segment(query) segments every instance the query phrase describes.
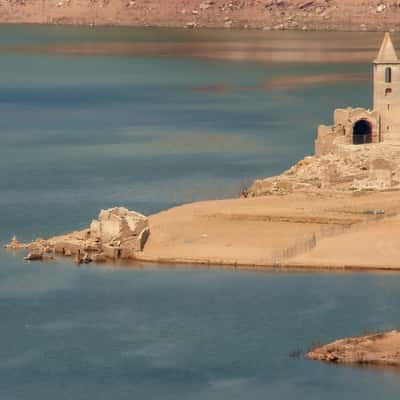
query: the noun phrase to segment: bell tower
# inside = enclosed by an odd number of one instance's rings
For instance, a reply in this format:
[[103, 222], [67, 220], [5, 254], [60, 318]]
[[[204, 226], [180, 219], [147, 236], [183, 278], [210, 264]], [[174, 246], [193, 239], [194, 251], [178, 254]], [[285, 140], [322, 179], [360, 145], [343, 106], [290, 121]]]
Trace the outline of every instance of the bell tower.
[[379, 112], [380, 116], [380, 141], [396, 141], [400, 142], [400, 61], [398, 58], [389, 33], [386, 33], [378, 55], [373, 64], [373, 70], [374, 80], [373, 84], [374, 100], [374, 104], [373, 109]]

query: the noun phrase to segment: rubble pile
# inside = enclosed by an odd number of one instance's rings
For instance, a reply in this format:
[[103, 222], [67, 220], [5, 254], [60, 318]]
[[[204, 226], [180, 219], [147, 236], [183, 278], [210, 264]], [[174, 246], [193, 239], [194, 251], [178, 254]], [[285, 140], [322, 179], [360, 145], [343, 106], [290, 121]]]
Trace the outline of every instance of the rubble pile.
[[380, 143], [360, 146], [348, 145], [341, 146], [338, 152], [319, 156], [308, 156], [280, 175], [255, 181], [250, 188], [243, 190], [242, 197], [254, 197], [271, 194], [285, 194], [297, 191], [370, 191], [393, 190], [400, 189], [400, 145]]
[[58, 254], [75, 258], [76, 263], [102, 262], [108, 259], [134, 259], [136, 253], [142, 251], [149, 236], [150, 232], [148, 224], [148, 219], [143, 215], [122, 207], [119, 207], [101, 211], [98, 219], [92, 221], [88, 229], [46, 239], [39, 238], [29, 243], [21, 243], [14, 237], [5, 247], [11, 250], [28, 250], [29, 252], [25, 258], [30, 261], [43, 260], [53, 257], [51, 254]]

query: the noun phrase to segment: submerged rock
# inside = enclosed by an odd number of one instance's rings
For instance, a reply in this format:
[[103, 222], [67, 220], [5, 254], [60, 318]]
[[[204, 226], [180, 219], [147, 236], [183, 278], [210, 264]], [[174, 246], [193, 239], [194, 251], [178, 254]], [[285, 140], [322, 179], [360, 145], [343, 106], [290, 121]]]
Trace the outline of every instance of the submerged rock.
[[24, 258], [24, 260], [29, 261], [39, 261], [44, 259], [44, 253], [42, 252], [29, 252]]

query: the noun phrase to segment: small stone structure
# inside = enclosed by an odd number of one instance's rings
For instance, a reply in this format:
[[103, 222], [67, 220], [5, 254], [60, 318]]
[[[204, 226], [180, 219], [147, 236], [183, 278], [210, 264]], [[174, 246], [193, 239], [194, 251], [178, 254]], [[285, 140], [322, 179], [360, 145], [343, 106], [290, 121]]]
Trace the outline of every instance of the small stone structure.
[[373, 110], [362, 108], [348, 108], [334, 110], [334, 122], [332, 126], [319, 125], [315, 146], [315, 155], [319, 156], [338, 152], [338, 147], [342, 145], [359, 145], [386, 142], [400, 145], [400, 61], [397, 56], [389, 33], [386, 33], [379, 53], [373, 64], [373, 89], [374, 93]]
[[78, 263], [84, 263], [94, 261], [104, 261], [107, 259], [134, 259], [136, 253], [142, 251], [150, 234], [148, 219], [143, 215], [122, 207], [119, 207], [101, 211], [98, 219], [91, 222], [90, 228], [64, 235], [58, 236], [48, 239], [38, 239], [30, 243], [21, 243], [14, 237], [10, 243], [4, 247], [13, 250], [18, 250], [25, 249], [31, 252], [26, 258], [28, 260], [37, 260], [46, 258], [46, 254], [53, 253], [61, 254], [67, 256], [74, 256]]
[[149, 235], [148, 222], [146, 217], [136, 212], [121, 207], [101, 211], [98, 220], [93, 220], [90, 226], [90, 237], [96, 241], [102, 243], [102, 249], [106, 256], [114, 259], [121, 258], [133, 258], [135, 252], [142, 250]]

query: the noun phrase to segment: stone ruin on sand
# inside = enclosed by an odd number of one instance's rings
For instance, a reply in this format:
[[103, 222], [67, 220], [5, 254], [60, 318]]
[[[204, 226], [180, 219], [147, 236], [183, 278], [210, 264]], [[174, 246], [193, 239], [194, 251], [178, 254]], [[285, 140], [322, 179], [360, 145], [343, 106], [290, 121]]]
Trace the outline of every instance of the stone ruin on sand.
[[150, 233], [147, 217], [138, 213], [122, 207], [119, 207], [101, 211], [98, 219], [91, 221], [90, 228], [55, 237], [47, 240], [43, 239], [38, 239], [28, 244], [20, 243], [14, 238], [5, 248], [16, 250], [25, 249], [30, 251], [26, 258], [28, 260], [42, 260], [52, 256], [48, 256], [54, 253], [66, 256], [73, 256], [78, 263], [87, 263], [93, 261], [100, 262], [109, 259], [134, 259], [137, 252], [142, 251]]
[[305, 191], [351, 191], [400, 189], [400, 63], [391, 39], [390, 35], [386, 33], [377, 57], [373, 62], [373, 110], [362, 108], [348, 108], [334, 110], [334, 124], [330, 126], [323, 125], [319, 126], [315, 146], [315, 155], [305, 158], [279, 176], [255, 181], [251, 187], [243, 192], [243, 197], [251, 197], [272, 194], [284, 194], [298, 190]]

